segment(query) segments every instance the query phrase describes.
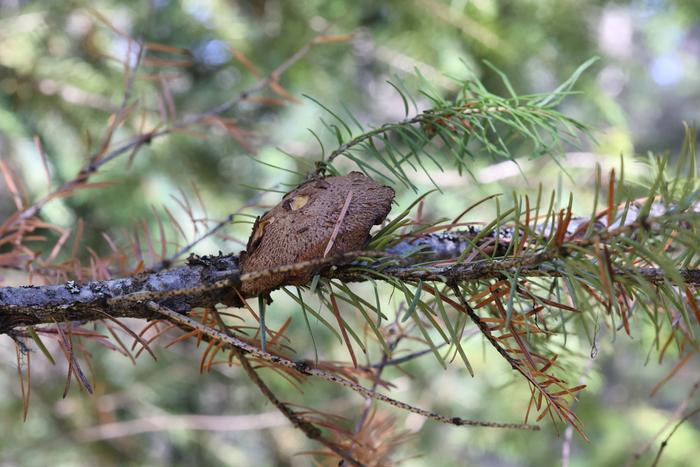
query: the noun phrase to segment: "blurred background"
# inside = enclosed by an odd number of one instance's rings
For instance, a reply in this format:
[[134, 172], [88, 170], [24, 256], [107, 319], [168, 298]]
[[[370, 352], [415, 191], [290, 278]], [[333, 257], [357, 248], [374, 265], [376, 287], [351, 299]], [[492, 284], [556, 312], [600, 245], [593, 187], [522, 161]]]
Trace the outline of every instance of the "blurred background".
[[[486, 59], [504, 72], [520, 95], [551, 91], [591, 56], [601, 58], [582, 77], [560, 110], [592, 127], [594, 138], [562, 155], [561, 168], [549, 158], [534, 159], [525, 149], [513, 148], [518, 165], [487, 157], [473, 161], [473, 178], [448, 170], [435, 176], [445, 193], [431, 195], [422, 211], [426, 219], [454, 216], [472, 203], [493, 193], [535, 193], [538, 184], [575, 193], [575, 211], [589, 213], [596, 162], [608, 171], [624, 158], [627, 177], [642, 179], [649, 171], [636, 157], [650, 153], [679, 152], [684, 136], [683, 123], [700, 121], [700, 2], [693, 0], [599, 1], [395, 0], [380, 2], [365, 0], [149, 1], [43, 2], [0, 0], [0, 158], [16, 173], [31, 201], [50, 191], [37, 140], [44, 151], [53, 189], [76, 175], [105, 133], [110, 115], [119, 108], [125, 88], [122, 60], [131, 52], [123, 35], [188, 51], [177, 56], [188, 63], [144, 63], [132, 94], [146, 110], [173, 118], [203, 112], [232, 97], [257, 81], [243, 57], [264, 75], [291, 56], [317, 34], [355, 34], [349, 41], [317, 45], [279, 80], [295, 102], [245, 102], [225, 115], [235, 119], [238, 137], [212, 126], [198, 134], [180, 133], [152, 141], [129, 162], [127, 156], [105, 166], [95, 180], [118, 182], [51, 202], [41, 212], [46, 221], [69, 229], [84, 220], [83, 245], [103, 255], [110, 250], [101, 233], [120, 238], [145, 221], [156, 232], [159, 218], [167, 223], [166, 207], [182, 225], [188, 227], [187, 199], [196, 217], [217, 220], [250, 204], [243, 212], [257, 215], [280, 198], [277, 192], [260, 192], [259, 187], [288, 191], [322, 154], [311, 129], [320, 134], [326, 149], [334, 147], [320, 120], [329, 116], [305, 94], [339, 113], [346, 107], [367, 127], [405, 118], [402, 99], [386, 81], [405, 81], [422, 109], [430, 103], [417, 92], [416, 69], [440, 94], [454, 96], [457, 80], [477, 76], [492, 92], [505, 95], [507, 90], [498, 74], [483, 64]], [[24, 424], [13, 342], [4, 336], [0, 340], [0, 389], [0, 465], [310, 465], [311, 457], [296, 454], [318, 448], [287, 424], [236, 369], [221, 366], [199, 375], [200, 350], [187, 343], [167, 350], [156, 345], [158, 363], [143, 356], [135, 363], [99, 346], [90, 346], [96, 393], [90, 397], [75, 388], [62, 400], [66, 369], [35, 358], [32, 362], [32, 396], [28, 418]], [[624, 465], [666, 423], [698, 378], [697, 362], [686, 365], [654, 398], [648, 392], [675, 366], [675, 355], [659, 363], [655, 354], [648, 355], [654, 334], [640, 322], [632, 337], [600, 335], [597, 357], [590, 362], [591, 343], [571, 337], [571, 371], [587, 384], [577, 410], [591, 441], [571, 440], [546, 421], [538, 433], [443, 426], [382, 407], [381, 416], [394, 416], [393, 429], [414, 434], [393, 456], [407, 465], [552, 466]], [[466, 343], [477, 375], [473, 379], [457, 362], [444, 371], [430, 355], [388, 374], [395, 386], [392, 395], [426, 408], [471, 419], [520, 421], [527, 407], [526, 389], [479, 338]], [[275, 388], [290, 400], [355, 416], [363, 405], [356, 396], [320, 384], [306, 385], [301, 395], [280, 378], [269, 377]], [[696, 465], [700, 450], [700, 420], [695, 418], [682, 425], [664, 452], [663, 465]], [[226, 229], [227, 238], [210, 238], [195, 247], [198, 253], [239, 251], [249, 235], [250, 223], [239, 222]], [[305, 325], [296, 317], [290, 332], [301, 357], [314, 358]], [[317, 337], [326, 358], [347, 359], [346, 350], [319, 329]], [[276, 296], [270, 326], [278, 326], [294, 312], [295, 303]], [[6, 185], [0, 183], [0, 220], [16, 209]], [[0, 269], [0, 285], [27, 284], [28, 276]], [[132, 118], [115, 135], [124, 141], [139, 130], [139, 118]], [[471, 220], [493, 216], [493, 203], [470, 212]], [[657, 439], [642, 456], [641, 466], [650, 463], [661, 441]], [[406, 207], [417, 194], [398, 192], [398, 206]], [[416, 175], [417, 182], [430, 190], [429, 179]]]

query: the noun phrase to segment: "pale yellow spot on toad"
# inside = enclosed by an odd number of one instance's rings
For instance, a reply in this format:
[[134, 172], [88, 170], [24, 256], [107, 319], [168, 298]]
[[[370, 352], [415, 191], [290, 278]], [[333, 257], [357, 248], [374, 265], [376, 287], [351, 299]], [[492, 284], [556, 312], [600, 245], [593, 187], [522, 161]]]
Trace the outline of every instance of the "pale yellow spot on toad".
[[253, 235], [252, 243], [253, 242], [254, 243], [258, 241], [263, 235], [266, 227], [274, 221], [276, 219], [273, 217], [268, 218], [270, 219], [266, 219], [260, 222], [257, 227]]
[[291, 210], [294, 211], [300, 209], [306, 205], [307, 204], [309, 200], [309, 196], [305, 195], [301, 195], [294, 197], [291, 202], [290, 205]]

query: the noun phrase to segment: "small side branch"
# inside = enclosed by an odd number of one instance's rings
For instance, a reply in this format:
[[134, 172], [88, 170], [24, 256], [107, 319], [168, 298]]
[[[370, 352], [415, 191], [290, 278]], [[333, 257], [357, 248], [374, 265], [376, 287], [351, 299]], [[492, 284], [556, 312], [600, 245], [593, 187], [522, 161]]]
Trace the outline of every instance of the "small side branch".
[[256, 347], [241, 340], [205, 325], [198, 321], [150, 301], [147, 305], [152, 312], [157, 313], [169, 321], [199, 331], [210, 338], [218, 340], [245, 353], [248, 358], [253, 357], [284, 367], [294, 370], [303, 375], [318, 377], [332, 383], [346, 387], [358, 393], [364, 397], [381, 401], [408, 412], [415, 413], [439, 422], [459, 426], [472, 426], [534, 430], [541, 429], [537, 425], [506, 423], [499, 423], [469, 420], [458, 417], [450, 417], [425, 410], [397, 400], [378, 392], [369, 389], [335, 374], [312, 366], [305, 362], [294, 362], [285, 358], [262, 351]]
[[[244, 351], [235, 346], [230, 346], [231, 350], [239, 360], [244, 371], [261, 392], [292, 424], [296, 428], [300, 429], [309, 439], [318, 441], [338, 455], [343, 459], [353, 465], [361, 467], [363, 465], [355, 459], [348, 453], [341, 449], [334, 443], [324, 437], [318, 428], [298, 415], [285, 404], [277, 398], [269, 387], [259, 376], [251, 364]], [[215, 308], [211, 308], [219, 326], [228, 337], [234, 338], [230, 330], [225, 325], [221, 316]], [[151, 302], [148, 306], [157, 308], [159, 312], [167, 311], [167, 313], [173, 311]]]

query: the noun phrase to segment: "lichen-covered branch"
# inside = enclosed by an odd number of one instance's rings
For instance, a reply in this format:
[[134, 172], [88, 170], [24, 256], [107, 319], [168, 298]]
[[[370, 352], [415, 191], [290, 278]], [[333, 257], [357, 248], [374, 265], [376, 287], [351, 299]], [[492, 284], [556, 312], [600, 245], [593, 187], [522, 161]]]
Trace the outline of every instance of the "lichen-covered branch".
[[[358, 251], [368, 242], [371, 225], [384, 221], [394, 192], [357, 172], [345, 176], [310, 180], [286, 195], [279, 204], [256, 221], [247, 249], [240, 256], [230, 255], [191, 257], [184, 266], [117, 279], [80, 283], [71, 281], [58, 285], [11, 287], [0, 288], [0, 333], [7, 333], [18, 327], [58, 322], [102, 320], [106, 312], [110, 317], [153, 318], [153, 312], [144, 304], [154, 302], [180, 313], [186, 313], [196, 307], [212, 307], [220, 303], [234, 307], [244, 306], [243, 300], [260, 296], [268, 298], [271, 291], [283, 286], [308, 284], [316, 273], [346, 282], [366, 280], [370, 277], [408, 282], [431, 281], [451, 284], [500, 278], [514, 273], [521, 277], [559, 277], [569, 273], [561, 263], [575, 255], [582, 260], [598, 261], [597, 250], [615, 240], [631, 239], [641, 232], [662, 233], [666, 230], [681, 231], [684, 223], [696, 223], [700, 209], [696, 203], [681, 209], [652, 202], [646, 209], [640, 203], [627, 206], [624, 218], [593, 219], [567, 216], [555, 222], [517, 228], [505, 227], [483, 231], [475, 228], [459, 231], [408, 237], [378, 251]], [[614, 263], [607, 259], [608, 274], [617, 279], [635, 278], [652, 284], [681, 278], [688, 285], [700, 285], [700, 269], [639, 266], [627, 267], [627, 263]], [[510, 251], [515, 237], [525, 238], [529, 233], [532, 246], [518, 252]], [[482, 253], [468, 258], [463, 257], [466, 250]], [[676, 221], [678, 215], [685, 216], [683, 221]]]
[[[235, 290], [243, 283], [257, 281], [266, 276], [297, 271], [318, 271], [325, 268], [324, 276], [350, 282], [366, 280], [367, 274], [356, 270], [352, 265], [341, 266], [360, 256], [376, 256], [390, 258], [386, 253], [359, 251], [331, 257], [278, 267], [265, 272], [254, 272], [242, 275], [238, 267], [238, 256], [224, 255], [213, 257], [191, 257], [187, 265], [155, 273], [145, 273], [118, 279], [80, 283], [73, 281], [57, 285], [10, 287], [0, 288], [0, 333], [6, 333], [17, 327], [58, 322], [103, 320], [105, 312], [114, 318], [161, 318], [146, 306], [149, 301], [155, 301], [181, 313], [186, 313], [196, 307], [211, 307], [220, 303], [232, 306], [242, 306], [240, 298], [252, 298], [256, 295], [238, 295]], [[544, 252], [537, 255], [445, 266], [416, 266], [409, 263], [387, 267], [380, 263], [364, 266], [363, 270], [376, 270], [384, 276], [411, 282], [422, 280], [439, 282], [483, 280], [500, 277], [503, 273], [517, 268], [520, 277], [559, 277], [563, 272], [548, 264], [542, 265], [553, 257], [551, 253]], [[662, 269], [644, 268], [633, 272], [652, 282], [661, 282], [668, 277]], [[680, 269], [680, 273], [687, 284], [700, 285], [700, 269]], [[616, 275], [624, 277], [626, 271], [617, 271]], [[333, 265], [342, 265], [330, 271], [326, 268]]]
[[[187, 265], [155, 273], [143, 273], [128, 277], [109, 280], [80, 283], [72, 281], [57, 285], [10, 287], [0, 288], [0, 333], [6, 333], [19, 326], [72, 321], [88, 321], [104, 319], [104, 312], [115, 318], [152, 318], [155, 314], [146, 307], [146, 300], [150, 297], [177, 311], [186, 312], [195, 307], [221, 303], [234, 305], [239, 301], [232, 288], [223, 288], [219, 284], [226, 279], [234, 288], [238, 281], [238, 260], [235, 255], [199, 259], [191, 258]], [[141, 297], [133, 300], [125, 300], [125, 297]]]

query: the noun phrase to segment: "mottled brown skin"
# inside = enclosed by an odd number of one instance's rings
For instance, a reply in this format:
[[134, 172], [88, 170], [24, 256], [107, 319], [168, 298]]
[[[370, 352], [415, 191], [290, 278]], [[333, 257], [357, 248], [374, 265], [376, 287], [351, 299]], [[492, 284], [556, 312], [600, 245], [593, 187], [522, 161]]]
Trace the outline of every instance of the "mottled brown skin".
[[[259, 271], [323, 257], [348, 196], [352, 192], [350, 203], [340, 225], [338, 233], [327, 256], [363, 249], [367, 244], [371, 227], [383, 222], [390, 210], [395, 190], [381, 185], [359, 172], [352, 172], [346, 176], [327, 177], [306, 182], [284, 196], [281, 202], [256, 220], [246, 250], [240, 254], [241, 273]], [[284, 284], [295, 285], [306, 285], [317, 271], [305, 271], [274, 274], [243, 283], [241, 290], [243, 296], [256, 296], [274, 289]]]

